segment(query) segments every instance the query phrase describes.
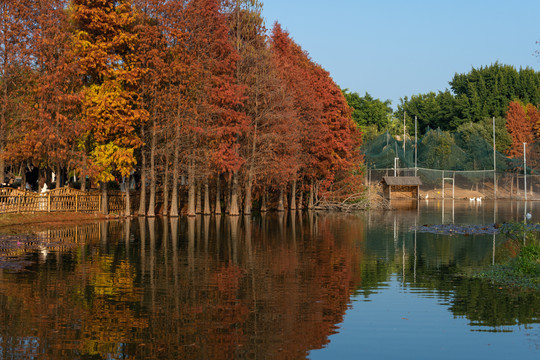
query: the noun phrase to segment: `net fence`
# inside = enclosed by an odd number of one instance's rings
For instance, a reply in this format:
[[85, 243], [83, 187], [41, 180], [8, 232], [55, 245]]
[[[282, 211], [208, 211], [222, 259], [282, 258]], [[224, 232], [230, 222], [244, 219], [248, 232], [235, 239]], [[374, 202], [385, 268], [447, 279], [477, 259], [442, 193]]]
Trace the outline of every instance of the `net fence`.
[[388, 132], [364, 143], [362, 150], [367, 169], [366, 180], [370, 185], [381, 183], [383, 176], [419, 176], [423, 184], [420, 188], [422, 196], [468, 198], [474, 197], [489, 198], [524, 198], [526, 185], [528, 197], [533, 198], [537, 193], [540, 197], [540, 158], [538, 144], [528, 144], [526, 153], [527, 175], [524, 174], [524, 159], [522, 155], [512, 158], [493, 150], [493, 145], [480, 136], [465, 136], [458, 134], [451, 134], [438, 130], [430, 130], [420, 140], [408, 139], [404, 142], [395, 139]]

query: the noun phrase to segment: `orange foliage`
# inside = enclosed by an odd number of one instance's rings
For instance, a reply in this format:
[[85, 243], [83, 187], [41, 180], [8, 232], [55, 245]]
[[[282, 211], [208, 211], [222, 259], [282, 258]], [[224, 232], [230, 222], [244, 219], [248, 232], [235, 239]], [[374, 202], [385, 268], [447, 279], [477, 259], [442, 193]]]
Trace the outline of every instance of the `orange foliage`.
[[510, 157], [523, 157], [523, 143], [527, 143], [532, 144], [535, 140], [535, 131], [538, 129], [540, 116], [536, 107], [531, 104], [524, 105], [518, 101], [514, 101], [509, 104], [509, 106], [506, 117], [506, 125], [508, 132], [512, 138], [512, 146], [508, 153]]

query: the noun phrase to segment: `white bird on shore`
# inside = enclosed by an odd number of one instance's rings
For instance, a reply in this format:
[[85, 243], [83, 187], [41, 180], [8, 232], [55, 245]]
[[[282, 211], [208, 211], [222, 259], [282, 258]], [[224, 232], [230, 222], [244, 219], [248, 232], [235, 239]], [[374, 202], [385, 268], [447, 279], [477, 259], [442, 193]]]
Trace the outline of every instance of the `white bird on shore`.
[[481, 197], [477, 197], [476, 200], [476, 201], [481, 202], [482, 200], [482, 198]]
[[476, 200], [476, 198], [472, 197], [474, 198], [469, 198], [469, 202], [470, 200], [471, 202]]

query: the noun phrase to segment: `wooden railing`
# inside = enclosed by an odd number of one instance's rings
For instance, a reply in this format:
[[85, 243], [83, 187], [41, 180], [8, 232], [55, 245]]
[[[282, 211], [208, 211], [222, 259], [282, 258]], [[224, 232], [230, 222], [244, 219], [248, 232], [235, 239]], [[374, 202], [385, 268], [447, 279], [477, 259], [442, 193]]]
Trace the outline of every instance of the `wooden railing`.
[[[86, 192], [69, 188], [64, 188], [52, 190], [41, 194], [15, 189], [5, 188], [0, 190], [0, 213], [17, 213], [40, 212], [74, 212], [95, 213], [100, 212], [101, 202], [101, 194], [98, 192]], [[121, 212], [125, 209], [124, 194], [116, 192], [108, 195], [108, 210], [112, 213], [117, 213]]]

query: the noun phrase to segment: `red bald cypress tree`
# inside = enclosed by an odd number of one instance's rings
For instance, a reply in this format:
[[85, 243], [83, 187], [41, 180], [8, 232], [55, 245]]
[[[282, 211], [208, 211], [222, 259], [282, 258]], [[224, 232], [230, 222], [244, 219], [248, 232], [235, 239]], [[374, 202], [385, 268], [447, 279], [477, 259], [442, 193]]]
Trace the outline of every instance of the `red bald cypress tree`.
[[509, 105], [506, 117], [506, 126], [508, 131], [512, 138], [512, 145], [507, 154], [511, 157], [523, 157], [523, 143], [532, 143], [535, 139], [535, 127], [537, 126], [535, 122], [537, 110], [532, 105], [528, 106], [523, 105], [520, 101], [512, 101]]
[[[4, 183], [5, 160], [9, 158], [14, 161], [23, 162], [21, 158], [9, 153], [7, 147], [9, 143], [15, 143], [21, 140], [20, 128], [22, 123], [27, 119], [32, 118], [34, 113], [32, 91], [32, 82], [34, 75], [31, 65], [32, 59], [30, 47], [34, 17], [32, 10], [35, 2], [31, 0], [22, 0], [20, 1], [1, 1], [0, 6], [0, 125], [0, 183]], [[11, 169], [13, 173], [15, 169]]]
[[[158, 177], [158, 159], [172, 149], [166, 145], [168, 121], [170, 117], [168, 93], [170, 89], [171, 75], [170, 66], [171, 58], [166, 37], [167, 33], [166, 19], [168, 15], [166, 2], [162, 0], [136, 0], [134, 4], [138, 8], [136, 25], [134, 29], [138, 37], [137, 47], [135, 50], [138, 66], [146, 70], [140, 81], [140, 91], [143, 105], [149, 114], [149, 121], [143, 125], [143, 132], [146, 136], [142, 139], [145, 143], [140, 149], [140, 163], [139, 170], [141, 174], [141, 189], [138, 215], [155, 216], [156, 202], [156, 188]], [[164, 201], [163, 200], [165, 215], [168, 210], [168, 177], [165, 173], [162, 178]], [[146, 180], [149, 173], [150, 183], [148, 206], [146, 211]]]
[[189, 180], [188, 207], [188, 215], [195, 215], [195, 184], [205, 179], [210, 173], [209, 164], [215, 166], [221, 172], [226, 173], [233, 184], [231, 199], [230, 215], [238, 215], [237, 173], [244, 161], [239, 152], [239, 138], [247, 126], [247, 119], [242, 110], [245, 88], [235, 81], [234, 75], [239, 57], [229, 40], [229, 29], [226, 17], [222, 11], [220, 2], [216, 0], [193, 0], [187, 4], [185, 15], [190, 34], [187, 44], [190, 66], [196, 74], [190, 87], [196, 91], [193, 100], [192, 117], [189, 127], [192, 146], [191, 152], [188, 156], [188, 176]]
[[61, 187], [64, 180], [62, 173], [81, 168], [84, 155], [79, 149], [77, 142], [83, 131], [80, 115], [81, 110], [80, 105], [81, 98], [80, 93], [82, 82], [78, 76], [76, 59], [71, 47], [71, 35], [66, 0], [44, 0], [36, 3], [34, 10], [36, 19], [31, 49], [35, 62], [35, 74], [34, 89], [36, 117], [27, 123], [24, 129], [24, 139], [17, 147], [23, 151], [27, 151], [26, 158], [42, 170], [38, 186], [42, 186], [45, 181], [47, 169], [52, 169], [56, 174], [56, 187]]
[[306, 53], [290, 37], [277, 23], [272, 31], [272, 49], [284, 80], [294, 100], [294, 108], [300, 122], [300, 142], [302, 146], [301, 156], [297, 178], [310, 184], [310, 206], [312, 206], [315, 190], [327, 188], [332, 184], [339, 172], [349, 172], [354, 164], [360, 160], [359, 149], [361, 137], [351, 118], [351, 111], [339, 88], [330, 77], [329, 73], [313, 62]]

